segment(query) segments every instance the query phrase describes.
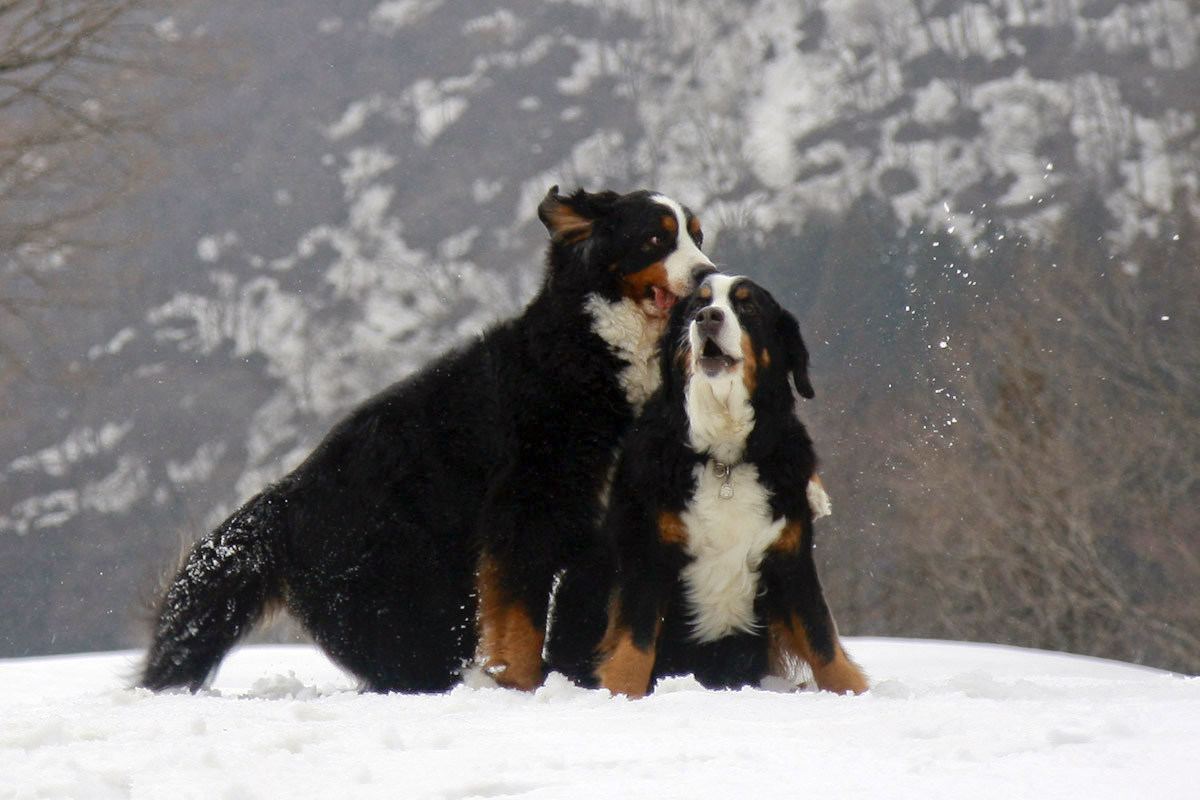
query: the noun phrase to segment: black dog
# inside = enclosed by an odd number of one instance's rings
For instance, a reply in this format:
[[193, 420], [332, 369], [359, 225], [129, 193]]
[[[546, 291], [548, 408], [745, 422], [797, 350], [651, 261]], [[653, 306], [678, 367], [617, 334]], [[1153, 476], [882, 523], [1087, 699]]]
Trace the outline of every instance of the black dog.
[[544, 285], [522, 314], [370, 399], [334, 428], [303, 465], [249, 502], [193, 547], [165, 593], [140, 685], [200, 689], [235, 642], [274, 605], [284, 605], [333, 659], [376, 691], [436, 691], [450, 687], [473, 656], [503, 685], [530, 689], [541, 683], [548, 600], [555, 577], [595, 537], [605, 484], [620, 439], [658, 383], [657, 348], [670, 308], [694, 286], [693, 271], [713, 268], [701, 251], [700, 224], [682, 205], [651, 192], [558, 195], [555, 186], [537, 209], [551, 236]]
[[694, 294], [675, 308], [662, 345], [663, 384], [627, 437], [614, 480], [605, 530], [617, 552], [618, 569], [597, 675], [602, 687], [631, 696], [645, 695], [655, 677], [692, 672], [707, 687], [754, 685], [770, 674], [792, 678], [797, 665], [808, 664], [819, 688], [845, 693], [866, 691], [867, 679], [845, 655], [821, 589], [812, 552], [814, 508], [825, 496], [814, 476], [816, 460], [810, 437], [795, 414], [792, 386], [805, 398], [814, 396], [807, 373], [808, 357], [796, 320], [764, 290], [745, 278], [710, 274]]

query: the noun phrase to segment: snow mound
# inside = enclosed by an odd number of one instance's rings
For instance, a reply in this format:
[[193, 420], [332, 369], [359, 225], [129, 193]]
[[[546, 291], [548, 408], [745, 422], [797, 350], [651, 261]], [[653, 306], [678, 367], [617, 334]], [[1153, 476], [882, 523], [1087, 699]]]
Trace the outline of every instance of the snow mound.
[[294, 798], [341, 797], [712, 798], [778, 793], [864, 798], [941, 797], [1187, 797], [1200, 779], [1200, 680], [1110, 661], [1006, 647], [895, 639], [848, 638], [847, 649], [872, 677], [873, 691], [856, 698], [816, 692], [706, 691], [688, 676], [662, 681], [653, 694], [637, 702], [578, 687], [556, 674], [533, 694], [465, 684], [443, 695], [364, 695], [315, 649], [297, 646], [240, 647], [227, 659], [211, 689], [198, 695], [153, 693], [125, 688], [139, 654], [119, 653], [0, 661], [0, 798]]

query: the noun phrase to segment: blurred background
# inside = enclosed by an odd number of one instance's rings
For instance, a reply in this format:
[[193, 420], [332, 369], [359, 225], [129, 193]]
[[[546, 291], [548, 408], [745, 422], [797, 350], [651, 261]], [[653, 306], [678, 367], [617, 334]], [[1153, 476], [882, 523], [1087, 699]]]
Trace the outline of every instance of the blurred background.
[[702, 217], [710, 255], [728, 270], [758, 278], [799, 316], [812, 356], [816, 398], [800, 407], [817, 445], [835, 516], [817, 524], [822, 579], [843, 633], [983, 640], [1097, 655], [1197, 673], [1200, 660], [1200, 9], [1185, 0], [574, 0], [292, 2], [271, 7], [228, 0], [17, 0], [0, 4], [0, 657], [141, 646], [148, 601], [184, 546], [303, 458], [334, 421], [365, 397], [524, 305], [539, 283], [545, 235], [533, 209], [549, 186], [660, 190], [686, 203]]

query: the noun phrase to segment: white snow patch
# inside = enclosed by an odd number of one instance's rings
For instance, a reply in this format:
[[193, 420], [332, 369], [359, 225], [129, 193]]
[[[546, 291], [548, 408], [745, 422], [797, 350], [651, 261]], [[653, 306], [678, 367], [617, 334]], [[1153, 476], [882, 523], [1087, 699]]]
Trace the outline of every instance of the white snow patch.
[[519, 37], [525, 26], [514, 13], [506, 9], [499, 9], [492, 13], [471, 19], [462, 24], [462, 34], [484, 40], [494, 40], [506, 46], [511, 46]]
[[610, 53], [606, 43], [594, 40], [572, 41], [578, 49], [579, 56], [572, 66], [570, 75], [556, 80], [556, 86], [560, 93], [567, 95], [585, 95], [595, 80], [607, 74], [611, 68], [610, 64], [620, 63], [615, 53]]
[[26, 536], [32, 531], [48, 528], [60, 527], [79, 513], [79, 494], [77, 490], [65, 489], [51, 492], [43, 495], [26, 498], [12, 507], [8, 514], [0, 515], [0, 531], [10, 531], [19, 536]]
[[131, 454], [125, 454], [120, 457], [114, 470], [101, 479], [87, 484], [80, 493], [80, 507], [104, 514], [127, 512], [140, 499], [145, 495], [149, 487], [148, 468], [145, 461]]
[[105, 356], [116, 355], [130, 342], [137, 338], [137, 331], [132, 327], [126, 327], [117, 333], [108, 343], [91, 347], [88, 352], [88, 361], [95, 361]]
[[239, 238], [236, 232], [228, 231], [222, 234], [205, 235], [198, 240], [196, 250], [198, 259], [207, 263], [214, 263], [219, 260], [224, 250], [239, 244]]
[[343, 185], [345, 198], [349, 200], [359, 194], [368, 183], [394, 166], [398, 160], [380, 145], [352, 149], [346, 155], [347, 164], [338, 174]]
[[169, 480], [175, 484], [189, 483], [208, 480], [220, 459], [226, 451], [226, 445], [222, 442], [210, 442], [201, 445], [189, 460], [183, 461], [168, 460], [166, 464], [166, 470]]
[[112, 450], [134, 426], [133, 420], [120, 423], [107, 423], [99, 428], [83, 427], [75, 429], [60, 443], [14, 460], [9, 467], [10, 471], [26, 473], [40, 470], [51, 476], [58, 477], [65, 475], [69, 466], [83, 460]]
[[224, 662], [212, 689], [198, 694], [160, 694], [124, 688], [139, 653], [118, 653], [0, 661], [0, 788], [12, 797], [293, 797], [418, 798], [496, 796], [597, 798], [630, 797], [692, 798], [791, 795], [800, 784], [808, 795], [835, 795], [844, 800], [917, 797], [1087, 797], [1091, 800], [1190, 796], [1200, 776], [1200, 681], [1113, 662], [1012, 648], [927, 641], [847, 638], [846, 648], [874, 678], [874, 690], [857, 698], [815, 692], [705, 691], [690, 676], [661, 681], [651, 696], [635, 701], [582, 689], [554, 674], [534, 693], [465, 685], [441, 695], [363, 695], [314, 648], [298, 646], [240, 647]]
[[503, 189], [504, 185], [502, 181], [496, 180], [490, 180], [483, 178], [478, 178], [473, 181], [471, 188], [471, 194], [473, 199], [476, 203], [481, 205], [489, 203], [498, 196]]
[[327, 138], [335, 141], [346, 137], [358, 132], [372, 115], [382, 110], [385, 104], [385, 98], [378, 93], [365, 99], [353, 101], [346, 108], [338, 120], [326, 128], [324, 132]]
[[464, 97], [448, 94], [443, 87], [431, 80], [423, 79], [416, 82], [405, 95], [411, 104], [416, 117], [416, 138], [419, 143], [427, 146], [433, 143], [439, 135], [457, 120], [468, 109], [469, 103]]
[[443, 0], [389, 0], [378, 4], [371, 13], [370, 22], [373, 31], [386, 35], [393, 35], [400, 30], [418, 22], [430, 14], [443, 4]]
[[317, 27], [318, 32], [326, 35], [336, 33], [342, 30], [345, 21], [340, 17], [332, 16], [319, 20]]

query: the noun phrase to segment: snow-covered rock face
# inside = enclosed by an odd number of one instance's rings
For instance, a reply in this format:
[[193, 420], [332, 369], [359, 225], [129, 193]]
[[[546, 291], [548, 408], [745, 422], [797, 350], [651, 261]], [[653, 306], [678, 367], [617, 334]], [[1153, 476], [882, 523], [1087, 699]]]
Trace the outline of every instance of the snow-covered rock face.
[[[1178, 196], [1195, 201], [1194, 141], [1198, 14], [1186, 0], [1086, 4], [1086, 13], [1066, 17], [1055, 3], [949, 3], [921, 19], [914, 4], [867, 0], [664, 3], [647, 0], [577, 0], [473, 9], [435, 0], [391, 0], [348, 10], [316, 6], [289, 8], [288, 15], [198, 1], [179, 11], [164, 29], [184, 43], [202, 27], [218, 41], [236, 41], [237, 84], [211, 88], [186, 115], [170, 182], [119, 215], [141, 227], [113, 234], [133, 243], [110, 253], [81, 252], [120, 288], [112, 305], [93, 312], [70, 309], [50, 327], [58, 344], [33, 374], [71, 376], [63, 387], [14, 378], [0, 435], [0, 563], [0, 575], [23, 587], [21, 598], [0, 599], [0, 615], [24, 621], [8, 652], [130, 643], [127, 609], [157, 564], [259, 487], [294, 467], [335, 418], [363, 397], [521, 307], [539, 284], [544, 236], [533, 212], [549, 185], [661, 189], [702, 215], [711, 239], [734, 227], [761, 237], [824, 212], [838, 214], [867, 190], [882, 196], [903, 223], [922, 215], [964, 237], [994, 217], [1036, 233], [1058, 218], [1064, 201], [1086, 184], [1096, 189], [1116, 224], [1105, 236], [1116, 242], [1159, 225]], [[648, 392], [655, 370], [631, 363], [627, 383]], [[54, 609], [83, 609], [88, 623], [66, 625]]]
[[461, 686], [443, 695], [363, 695], [313, 647], [243, 647], [225, 660], [212, 688], [193, 697], [124, 689], [131, 653], [0, 661], [0, 703], [6, 723], [0, 738], [1, 786], [15, 797], [164, 797], [186, 790], [211, 797], [323, 797], [350, 794], [358, 798], [452, 797], [541, 793], [565, 797], [694, 797], [787, 796], [801, 781], [806, 792], [854, 800], [888, 797], [1040, 797], [1059, 791], [1098, 800], [1190, 796], [1200, 773], [1193, 764], [1200, 737], [1200, 682], [1123, 664], [1029, 650], [947, 642], [852, 638], [845, 642], [873, 678], [873, 690], [862, 696], [759, 690], [706, 692], [690, 677], [663, 679], [647, 698], [636, 701], [574, 686], [556, 674], [534, 693]]

